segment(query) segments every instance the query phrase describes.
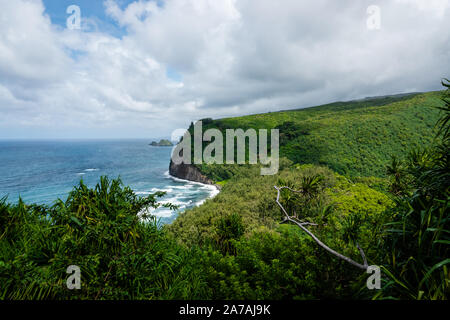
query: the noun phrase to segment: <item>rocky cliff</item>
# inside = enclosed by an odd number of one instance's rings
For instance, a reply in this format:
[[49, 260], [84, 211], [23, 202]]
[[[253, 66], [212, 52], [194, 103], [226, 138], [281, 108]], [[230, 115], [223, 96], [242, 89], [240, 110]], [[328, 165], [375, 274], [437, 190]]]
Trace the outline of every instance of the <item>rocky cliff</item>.
[[206, 184], [213, 184], [213, 181], [201, 173], [194, 165], [190, 164], [175, 164], [171, 159], [169, 169], [169, 173], [170, 175], [178, 178], [196, 182], [198, 182]]

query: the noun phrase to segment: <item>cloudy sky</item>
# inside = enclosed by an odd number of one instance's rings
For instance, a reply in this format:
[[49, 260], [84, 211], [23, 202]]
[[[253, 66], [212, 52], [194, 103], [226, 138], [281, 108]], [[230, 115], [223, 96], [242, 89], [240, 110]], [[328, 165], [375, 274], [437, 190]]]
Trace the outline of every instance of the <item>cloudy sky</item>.
[[[311, 106], [335, 101], [415, 91], [441, 90], [440, 78], [450, 77], [450, 0], [310, 0], [161, 0], [155, 1], [99, 0], [0, 0], [0, 139], [21, 138], [118, 138], [169, 136], [173, 129], [186, 127], [192, 120], [208, 117], [215, 118]], [[67, 20], [72, 14], [66, 11], [70, 5], [79, 6], [81, 15], [81, 29], [67, 28]], [[368, 7], [375, 5], [379, 10], [379, 29], [375, 12]], [[69, 20], [71, 26], [78, 20]]]

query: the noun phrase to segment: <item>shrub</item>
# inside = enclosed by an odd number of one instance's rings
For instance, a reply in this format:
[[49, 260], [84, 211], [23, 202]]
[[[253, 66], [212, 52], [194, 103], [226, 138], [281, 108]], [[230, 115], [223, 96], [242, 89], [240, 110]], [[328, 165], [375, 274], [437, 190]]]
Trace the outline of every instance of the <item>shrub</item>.
[[[159, 227], [155, 217], [142, 214], [142, 209], [158, 207], [157, 198], [165, 194], [160, 192], [144, 198], [137, 197], [130, 188], [122, 186], [120, 180], [110, 180], [103, 176], [95, 188], [90, 189], [82, 182], [71, 192], [66, 201], [59, 200], [51, 207], [46, 207], [24, 204], [20, 199], [17, 205], [6, 204], [5, 199], [0, 204], [0, 299], [111, 299], [204, 298], [202, 277], [196, 272], [194, 252], [187, 251], [168, 239], [164, 230]], [[81, 270], [81, 290], [68, 290], [66, 286], [66, 270], [69, 265], [78, 265]]]

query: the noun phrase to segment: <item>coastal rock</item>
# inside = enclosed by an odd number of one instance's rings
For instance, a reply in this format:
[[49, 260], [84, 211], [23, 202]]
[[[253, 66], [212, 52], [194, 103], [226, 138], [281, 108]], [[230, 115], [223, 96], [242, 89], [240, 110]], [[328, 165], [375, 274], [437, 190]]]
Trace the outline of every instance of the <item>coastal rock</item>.
[[200, 170], [191, 164], [175, 164], [171, 159], [169, 169], [169, 174], [174, 177], [186, 180], [208, 184], [214, 184], [214, 182], [210, 179], [201, 173]]
[[168, 141], [170, 140], [164, 139], [162, 139], [158, 142], [154, 141], [149, 144], [152, 146], [173, 146], [172, 142]]

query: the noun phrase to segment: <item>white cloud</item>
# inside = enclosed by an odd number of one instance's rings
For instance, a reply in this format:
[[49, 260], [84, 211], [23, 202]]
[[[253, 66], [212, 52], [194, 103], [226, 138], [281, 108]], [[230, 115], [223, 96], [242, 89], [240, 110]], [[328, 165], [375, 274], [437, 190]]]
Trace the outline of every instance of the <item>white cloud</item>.
[[[128, 32], [120, 38], [94, 30], [64, 30], [51, 24], [40, 0], [0, 1], [0, 137], [6, 137], [8, 132], [18, 135], [107, 136], [147, 136], [168, 135], [174, 128], [187, 126], [190, 121], [205, 117], [218, 117], [269, 111], [382, 94], [439, 89], [440, 78], [448, 76], [450, 65], [449, 0], [424, 1], [404, 0], [387, 1], [332, 1], [318, 0], [314, 2], [258, 0], [170, 0], [159, 6], [153, 1], [137, 1], [122, 9], [112, 0], [105, 1], [105, 11]], [[373, 3], [381, 8], [381, 30], [366, 29], [366, 9]], [[167, 69], [174, 70], [181, 75], [181, 82], [167, 76]]]

